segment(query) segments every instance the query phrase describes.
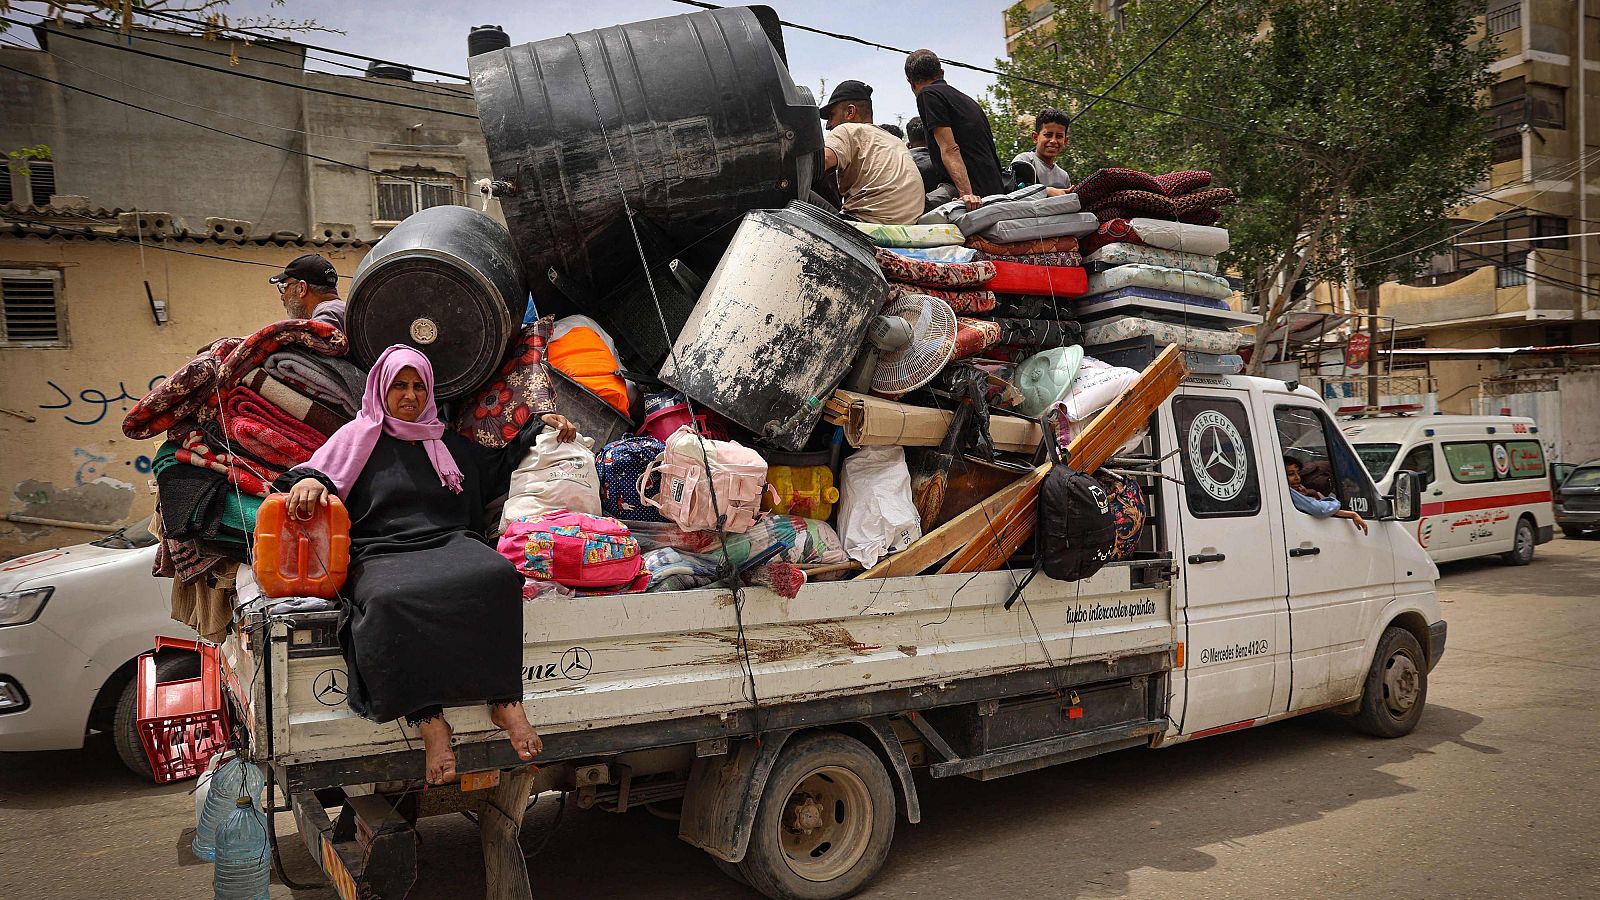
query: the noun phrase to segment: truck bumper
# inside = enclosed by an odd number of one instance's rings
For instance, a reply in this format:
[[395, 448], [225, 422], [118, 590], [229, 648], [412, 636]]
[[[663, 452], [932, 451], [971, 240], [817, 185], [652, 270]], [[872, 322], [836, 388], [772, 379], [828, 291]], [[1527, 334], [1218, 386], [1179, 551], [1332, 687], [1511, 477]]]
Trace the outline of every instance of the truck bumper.
[[1428, 668], [1430, 672], [1437, 665], [1445, 650], [1447, 633], [1447, 621], [1441, 620], [1429, 626]]

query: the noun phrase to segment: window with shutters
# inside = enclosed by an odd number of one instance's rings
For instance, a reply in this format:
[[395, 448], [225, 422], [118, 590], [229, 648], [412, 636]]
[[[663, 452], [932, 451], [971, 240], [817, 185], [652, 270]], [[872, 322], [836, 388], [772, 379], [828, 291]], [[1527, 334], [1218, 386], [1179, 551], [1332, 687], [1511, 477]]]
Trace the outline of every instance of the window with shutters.
[[0, 205], [4, 205], [11, 204], [14, 200], [12, 184], [12, 173], [9, 166], [0, 162]]
[[454, 174], [421, 167], [408, 167], [374, 177], [375, 187], [375, 224], [395, 224], [418, 211], [437, 206], [454, 204], [465, 189], [464, 180]]
[[45, 270], [0, 269], [0, 304], [3, 308], [3, 329], [0, 333], [0, 346], [65, 346], [66, 333], [61, 312], [61, 272]]
[[32, 204], [37, 207], [49, 207], [51, 196], [57, 192], [54, 162], [31, 160], [27, 164], [27, 174], [26, 179]]

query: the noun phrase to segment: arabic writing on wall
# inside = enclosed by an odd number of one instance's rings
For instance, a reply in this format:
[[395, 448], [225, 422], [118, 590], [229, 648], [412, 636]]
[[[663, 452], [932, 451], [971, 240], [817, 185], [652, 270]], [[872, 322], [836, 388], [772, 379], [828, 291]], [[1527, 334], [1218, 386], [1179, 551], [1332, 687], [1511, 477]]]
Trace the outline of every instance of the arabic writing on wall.
[[123, 413], [168, 376], [163, 374], [151, 377], [140, 395], [131, 395], [124, 381], [118, 381], [114, 393], [89, 386], [77, 391], [75, 396], [52, 380], [45, 383], [59, 401], [38, 405], [40, 409], [61, 411], [62, 419], [71, 424], [81, 426], [92, 426], [101, 423], [107, 416], [113, 405], [121, 404], [119, 408]]

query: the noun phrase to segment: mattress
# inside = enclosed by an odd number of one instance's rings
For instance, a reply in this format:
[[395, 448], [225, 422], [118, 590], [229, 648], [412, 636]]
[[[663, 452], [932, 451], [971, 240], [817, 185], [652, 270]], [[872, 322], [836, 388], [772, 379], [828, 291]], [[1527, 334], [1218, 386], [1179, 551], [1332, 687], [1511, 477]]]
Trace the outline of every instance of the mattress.
[[926, 248], [963, 245], [966, 239], [954, 225], [899, 225], [853, 222], [854, 226], [865, 234], [876, 246], [890, 248]]
[[1229, 238], [1227, 230], [1219, 227], [1186, 224], [1173, 221], [1144, 218], [1135, 218], [1128, 221], [1141, 241], [1147, 246], [1165, 249], [1211, 256], [1219, 255], [1229, 249]]
[[1107, 300], [1101, 297], [1081, 298], [1074, 303], [1073, 312], [1086, 329], [1093, 323], [1116, 315], [1137, 316], [1202, 328], [1228, 329], [1244, 325], [1257, 325], [1263, 321], [1259, 315], [1238, 312], [1228, 309], [1216, 309], [1165, 300], [1139, 297], [1122, 297]]
[[1149, 319], [1133, 315], [1116, 315], [1085, 325], [1083, 338], [1084, 344], [1090, 347], [1147, 335], [1164, 344], [1176, 344], [1183, 349], [1215, 354], [1232, 354], [1246, 341], [1246, 336], [1240, 332]]
[[1213, 256], [1168, 250], [1125, 242], [1117, 242], [1103, 246], [1087, 256], [1085, 260], [1086, 267], [1093, 271], [1100, 271], [1122, 265], [1149, 265], [1180, 269], [1211, 275], [1218, 274], [1218, 260]]
[[1232, 295], [1234, 290], [1227, 280], [1218, 276], [1172, 268], [1142, 264], [1128, 264], [1114, 267], [1089, 275], [1087, 294], [1092, 296], [1123, 288], [1136, 287], [1162, 290], [1220, 300]]
[[1091, 213], [1078, 212], [1031, 218], [1008, 219], [997, 222], [980, 235], [988, 240], [1001, 243], [1012, 243], [1037, 239], [1085, 235], [1096, 231], [1100, 221]]
[[996, 260], [991, 263], [995, 268], [996, 274], [984, 287], [997, 293], [1018, 294], [1033, 296], [1080, 297], [1086, 288], [1086, 275], [1083, 269], [1075, 267], [1041, 266]]
[[1056, 216], [1080, 212], [1081, 207], [1077, 195], [1069, 193], [1050, 197], [1020, 200], [1006, 200], [985, 205], [974, 211], [956, 210], [948, 214], [949, 221], [955, 225], [967, 236], [981, 234], [1001, 221], [1033, 219]]

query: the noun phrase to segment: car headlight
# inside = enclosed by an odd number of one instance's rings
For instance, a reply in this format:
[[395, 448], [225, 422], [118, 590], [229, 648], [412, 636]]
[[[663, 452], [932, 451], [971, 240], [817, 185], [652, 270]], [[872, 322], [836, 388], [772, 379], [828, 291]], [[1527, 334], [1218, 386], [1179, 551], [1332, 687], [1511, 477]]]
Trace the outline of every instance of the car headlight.
[[43, 587], [28, 590], [0, 593], [0, 627], [28, 624], [36, 619], [53, 593], [53, 587]]

